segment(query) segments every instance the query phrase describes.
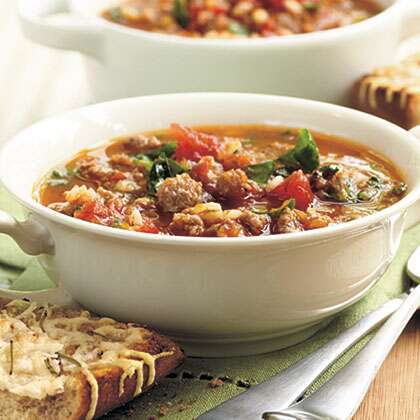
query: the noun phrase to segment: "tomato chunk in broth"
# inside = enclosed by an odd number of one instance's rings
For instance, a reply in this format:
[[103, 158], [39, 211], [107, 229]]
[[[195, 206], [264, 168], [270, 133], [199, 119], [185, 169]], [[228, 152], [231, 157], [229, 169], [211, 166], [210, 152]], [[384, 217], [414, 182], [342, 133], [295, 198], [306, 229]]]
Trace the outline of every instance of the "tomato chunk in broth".
[[384, 157], [374, 151], [343, 139], [299, 129], [259, 125], [213, 126], [193, 128], [174, 123], [169, 129], [114, 139], [98, 148], [82, 151], [67, 162], [50, 171], [35, 188], [36, 198], [44, 205], [60, 213], [89, 222], [111, 227], [152, 234], [204, 237], [234, 237], [284, 234], [321, 228], [350, 221], [377, 212], [397, 202], [405, 195], [407, 187], [395, 166]]

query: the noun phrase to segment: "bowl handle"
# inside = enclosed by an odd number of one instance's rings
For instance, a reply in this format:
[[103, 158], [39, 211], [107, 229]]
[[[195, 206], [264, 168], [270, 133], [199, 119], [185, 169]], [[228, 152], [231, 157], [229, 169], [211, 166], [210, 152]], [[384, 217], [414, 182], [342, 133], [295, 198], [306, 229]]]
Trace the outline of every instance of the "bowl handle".
[[68, 14], [65, 19], [60, 19], [60, 23], [48, 18], [49, 15], [61, 13], [69, 12], [69, 0], [19, 0], [18, 7], [18, 12], [24, 34], [31, 40], [49, 47], [76, 51], [101, 59], [103, 42], [104, 38], [102, 28], [97, 19], [87, 17]]
[[[0, 211], [0, 232], [11, 236], [25, 253], [32, 255], [38, 255], [45, 254], [54, 255], [54, 244], [51, 236], [46, 228], [36, 221], [30, 218], [22, 222], [18, 221], [3, 211]], [[20, 299], [30, 299], [40, 303], [50, 303], [71, 306], [78, 306], [76, 302], [72, 299], [69, 293], [65, 291], [60, 283], [55, 287], [47, 290], [33, 291], [20, 291], [0, 288], [0, 298], [9, 300]]]
[[41, 304], [44, 303], [49, 303], [57, 305], [64, 305], [68, 307], [72, 307], [77, 308], [81, 306], [78, 303], [72, 299], [71, 295], [63, 289], [60, 283], [57, 287], [49, 289], [36, 291], [21, 291], [5, 289], [0, 288], [0, 299], [11, 300], [17, 300], [28, 299], [36, 302]]
[[54, 254], [54, 243], [50, 234], [46, 228], [32, 218], [28, 218], [27, 220], [21, 222], [4, 212], [0, 210], [0, 232], [11, 236], [23, 251], [29, 255]]
[[402, 41], [415, 35], [420, 35], [420, 1], [416, 0], [406, 0], [403, 10], [402, 24], [401, 37], [401, 41]]

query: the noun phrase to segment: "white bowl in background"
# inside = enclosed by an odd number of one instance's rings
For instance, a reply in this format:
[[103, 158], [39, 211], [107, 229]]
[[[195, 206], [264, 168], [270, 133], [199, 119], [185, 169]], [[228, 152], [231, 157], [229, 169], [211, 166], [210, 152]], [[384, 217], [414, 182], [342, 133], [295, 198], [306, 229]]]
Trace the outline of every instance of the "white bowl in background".
[[[122, 320], [147, 323], [180, 341], [192, 355], [223, 356], [265, 352], [296, 343], [314, 333], [324, 321], [359, 299], [373, 286], [390, 263], [398, 248], [407, 210], [420, 198], [420, 144], [414, 135], [381, 119], [356, 111], [328, 104], [293, 98], [247, 94], [203, 93], [134, 98], [91, 106], [45, 120], [23, 131], [5, 145], [0, 155], [0, 179], [12, 196], [22, 204], [30, 216], [28, 221], [20, 223], [0, 212], [0, 232], [9, 234], [28, 252], [39, 255], [39, 260], [53, 279], [61, 281], [65, 289], [79, 302], [92, 311]], [[311, 231], [264, 237], [234, 238], [196, 238], [143, 234], [93, 224], [63, 215], [41, 205], [32, 198], [33, 186], [49, 169], [83, 149], [117, 136], [164, 128], [174, 121], [189, 125], [234, 124], [268, 124], [307, 128], [348, 138], [375, 149], [391, 159], [402, 171], [409, 186], [408, 195], [389, 208], [369, 216], [343, 224]]]
[[[377, 67], [394, 62], [400, 42], [408, 36], [420, 32], [420, 2], [415, 0], [378, 0], [386, 9], [381, 13], [365, 21], [345, 27], [326, 31], [280, 37], [220, 40], [196, 39], [155, 33], [124, 27], [101, 18], [98, 14], [108, 7], [118, 4], [122, 0], [19, 0], [19, 12], [23, 29], [28, 38], [47, 46], [78, 51], [86, 54], [86, 68], [94, 98], [99, 101], [142, 95], [166, 93], [212, 91], [250, 92], [294, 96], [342, 104], [347, 103], [351, 87], [359, 77]], [[51, 20], [47, 16], [59, 13], [67, 13], [62, 20]]]

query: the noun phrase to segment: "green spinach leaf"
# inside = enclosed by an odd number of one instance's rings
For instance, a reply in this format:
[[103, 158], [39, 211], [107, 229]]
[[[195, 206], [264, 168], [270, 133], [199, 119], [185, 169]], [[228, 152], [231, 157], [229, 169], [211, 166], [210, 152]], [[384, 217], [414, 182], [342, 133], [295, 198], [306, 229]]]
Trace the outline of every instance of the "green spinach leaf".
[[253, 180], [259, 184], [266, 184], [268, 180], [274, 172], [276, 168], [274, 161], [267, 161], [262, 163], [248, 166], [246, 172], [249, 178]]
[[298, 135], [297, 142], [294, 148], [290, 150], [278, 158], [278, 162], [283, 164], [288, 168], [295, 169], [301, 169], [306, 173], [310, 173], [319, 167], [320, 161], [319, 151], [314, 139], [308, 129], [300, 129]]
[[190, 19], [190, 15], [188, 9], [189, 4], [189, 0], [175, 0], [174, 5], [172, 10], [172, 14], [175, 19], [179, 25], [183, 28], [187, 27]]
[[167, 178], [174, 177], [177, 175], [185, 172], [185, 169], [175, 161], [166, 157], [162, 154], [158, 159], [154, 161], [153, 165], [150, 171], [149, 178], [148, 191], [149, 195], [155, 195], [157, 188], [161, 182]]
[[146, 156], [152, 159], [155, 159], [162, 155], [163, 155], [169, 158], [173, 156], [175, 152], [177, 147], [177, 143], [175, 142], [169, 142], [171, 143], [166, 143], [162, 145], [162, 146], [158, 148], [145, 153]]

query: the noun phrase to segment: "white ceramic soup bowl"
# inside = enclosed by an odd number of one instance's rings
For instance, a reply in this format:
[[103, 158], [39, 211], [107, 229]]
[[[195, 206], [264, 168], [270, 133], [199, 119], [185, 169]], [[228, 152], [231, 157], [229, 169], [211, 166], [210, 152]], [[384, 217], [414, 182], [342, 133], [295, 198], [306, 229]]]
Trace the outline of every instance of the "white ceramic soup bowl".
[[[393, 62], [400, 42], [412, 33], [420, 33], [420, 2], [416, 0], [378, 0], [386, 9], [378, 15], [360, 23], [328, 31], [264, 39], [222, 40], [194, 39], [176, 36], [159, 34], [128, 28], [106, 21], [97, 15], [106, 8], [121, 3], [121, 0], [19, 0], [19, 12], [24, 32], [30, 39], [48, 46], [82, 52], [86, 57], [86, 68], [94, 98], [99, 101], [132, 96], [165, 93], [215, 91], [248, 92], [295, 96], [343, 104], [347, 102], [352, 83], [373, 68]], [[49, 19], [48, 15], [66, 13], [59, 21]]]
[[[194, 355], [233, 355], [263, 352], [289, 345], [308, 337], [333, 315], [362, 297], [375, 283], [390, 263], [398, 247], [407, 210], [420, 196], [420, 142], [411, 134], [378, 118], [337, 106], [291, 98], [245, 94], [212, 93], [155, 96], [129, 99], [92, 106], [43, 121], [25, 130], [7, 143], [0, 155], [0, 178], [5, 187], [28, 212], [30, 220], [20, 224], [0, 212], [0, 231], [9, 234], [28, 252], [39, 255], [39, 260], [53, 279], [58, 282], [80, 303], [95, 312], [128, 321], [145, 322], [178, 339]], [[174, 121], [188, 125], [235, 124], [268, 124], [307, 128], [350, 138], [376, 149], [392, 160], [401, 170], [409, 186], [409, 194], [395, 205], [371, 216], [340, 225], [307, 232], [251, 238], [205, 238], [175, 237], [136, 233], [92, 224], [62, 215], [39, 204], [32, 198], [33, 186], [53, 166], [68, 159], [82, 149], [118, 136], [168, 127]]]

